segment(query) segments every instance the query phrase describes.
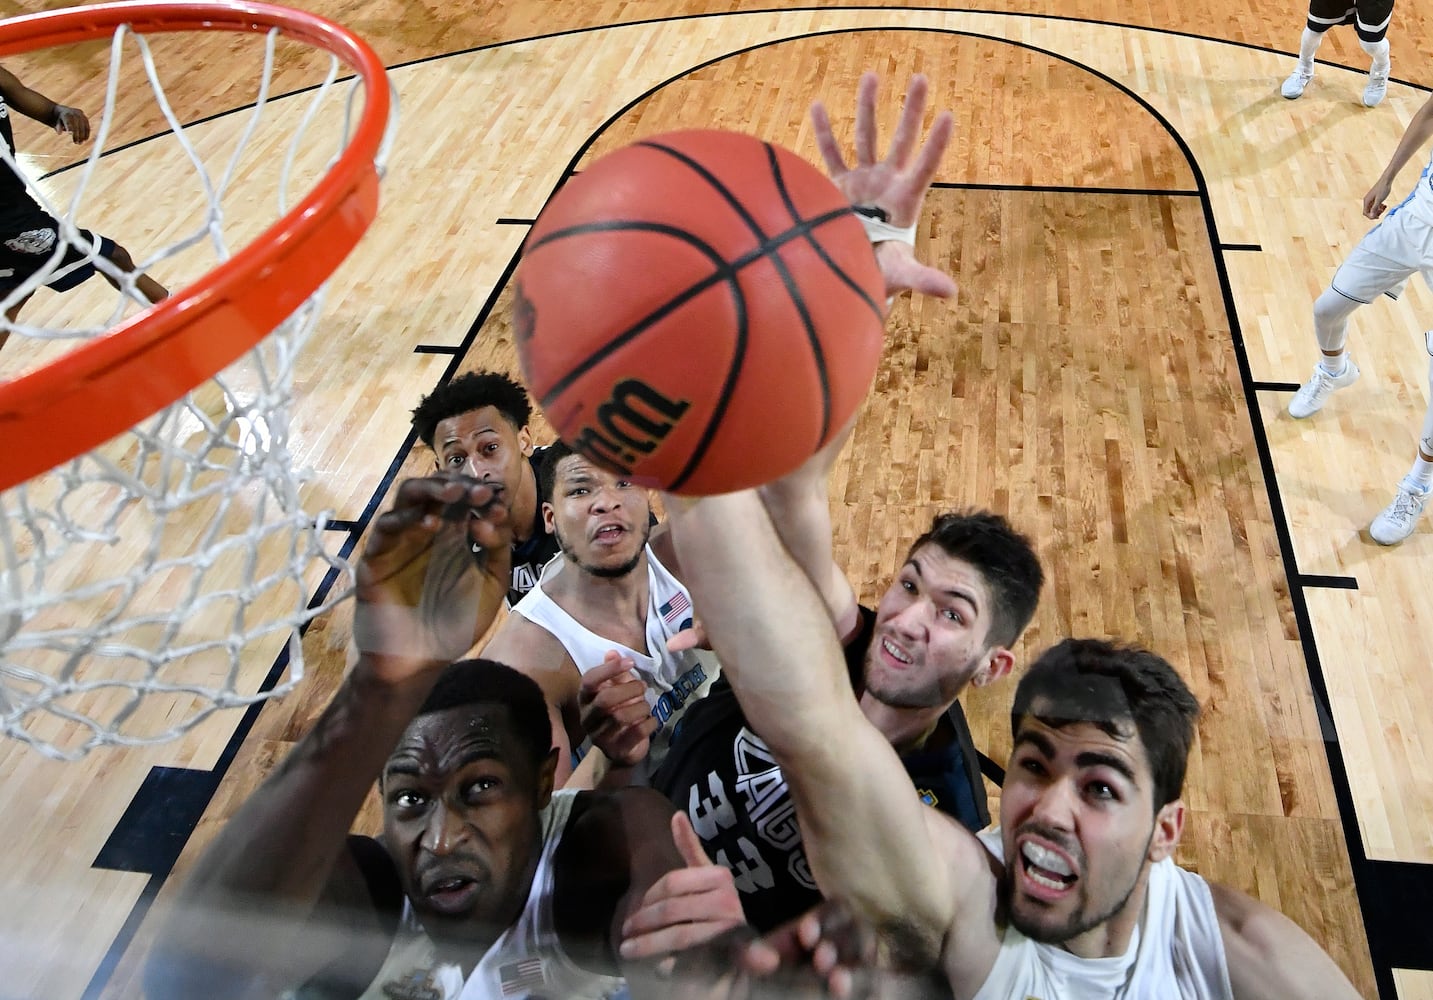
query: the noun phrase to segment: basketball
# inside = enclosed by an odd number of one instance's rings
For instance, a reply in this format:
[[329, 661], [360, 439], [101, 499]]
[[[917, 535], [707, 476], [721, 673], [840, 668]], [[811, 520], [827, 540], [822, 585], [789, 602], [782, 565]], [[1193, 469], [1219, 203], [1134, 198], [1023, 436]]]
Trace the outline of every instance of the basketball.
[[855, 411], [871, 384], [883, 346], [884, 282], [863, 227], [842, 192], [821, 171], [792, 152], [736, 132], [694, 130], [657, 135], [607, 154], [567, 182], [543, 209], [526, 242], [514, 285], [514, 340], [524, 381], [560, 437], [591, 460], [645, 484], [694, 496], [759, 486], [793, 470], [832, 438]]

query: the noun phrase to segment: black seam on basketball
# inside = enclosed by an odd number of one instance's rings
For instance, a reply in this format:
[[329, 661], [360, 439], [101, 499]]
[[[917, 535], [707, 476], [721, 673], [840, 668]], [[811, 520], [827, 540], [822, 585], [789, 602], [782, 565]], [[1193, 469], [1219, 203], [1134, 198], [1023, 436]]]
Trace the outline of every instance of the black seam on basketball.
[[630, 327], [619, 336], [584, 358], [579, 364], [557, 381], [539, 399], [539, 404], [545, 411], [578, 377], [644, 332], [651, 326], [691, 299], [723, 281], [731, 285], [739, 307], [745, 312], [737, 276], [740, 261], [729, 263], [708, 244], [684, 230], [666, 224], [623, 220], [606, 220], [601, 222], [583, 223], [555, 231], [539, 239], [526, 253], [563, 238], [589, 233], [623, 231], [654, 232], [670, 236], [695, 247], [716, 265], [712, 275], [691, 285]]
[[[830, 429], [831, 396], [829, 374], [823, 348], [803, 298], [783, 263], [778, 269], [801, 315], [817, 372], [821, 390], [822, 410], [818, 447], [826, 442]], [[796, 224], [803, 220], [791, 197], [782, 172], [775, 148], [770, 143], [763, 143], [774, 181], [783, 203]], [[845, 282], [865, 297], [859, 287], [835, 265], [819, 242], [808, 232], [804, 239], [815, 251], [820, 259]]]
[[[885, 320], [884, 310], [853, 278], [830, 258], [823, 245], [812, 237], [808, 236], [808, 241], [821, 259], [836, 276], [863, 300], [871, 310], [874, 316], [883, 324]], [[772, 163], [779, 191], [794, 221], [800, 221], [800, 214], [790, 197], [783, 178], [780, 174], [773, 155]]]
[[716, 405], [697, 443], [693, 449], [686, 464], [671, 483], [669, 489], [673, 491], [680, 490], [698, 467], [716, 434], [731, 398], [732, 392], [743, 368], [749, 337], [749, 319], [744, 295], [740, 292], [740, 283], [735, 282], [734, 299], [737, 311], [737, 332], [732, 361]]
[[671, 236], [693, 246], [715, 263], [716, 269], [711, 276], [690, 286], [675, 298], [663, 304], [617, 338], [608, 342], [559, 379], [537, 401], [544, 410], [580, 376], [684, 303], [723, 280], [733, 285], [737, 298], [741, 298], [737, 278], [742, 268], [767, 256], [770, 252], [820, 226], [849, 213], [846, 207], [808, 220], [760, 244], [744, 255], [728, 263], [712, 247], [686, 231], [665, 224], [624, 220], [606, 220], [567, 227], [545, 235], [523, 250], [526, 254], [557, 240], [586, 233], [624, 231], [656, 232]]
[[728, 204], [747, 225], [759, 241], [765, 242], [769, 237], [743, 203], [734, 195], [730, 189], [700, 162], [680, 151], [659, 143], [648, 141], [643, 141], [633, 144], [667, 154], [685, 165], [709, 184]]

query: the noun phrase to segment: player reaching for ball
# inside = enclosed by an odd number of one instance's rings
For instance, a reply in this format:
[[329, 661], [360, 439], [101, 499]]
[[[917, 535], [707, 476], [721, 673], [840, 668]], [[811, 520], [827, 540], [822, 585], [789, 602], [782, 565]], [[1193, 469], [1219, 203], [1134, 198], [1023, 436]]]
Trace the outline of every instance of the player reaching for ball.
[[867, 229], [890, 296], [906, 290], [946, 298], [956, 293], [955, 281], [939, 268], [919, 263], [914, 252], [914, 236], [925, 198], [953, 133], [953, 118], [948, 110], [938, 114], [926, 141], [918, 150], [916, 146], [928, 93], [928, 80], [922, 75], [914, 75], [909, 82], [903, 112], [885, 159], [877, 160], [876, 128], [878, 76], [870, 71], [862, 75], [858, 88], [855, 139], [855, 167], [848, 167], [835, 136], [824, 103], [818, 100], [812, 104], [811, 115], [816, 143], [831, 178], [855, 207]]
[[575, 177], [544, 207], [529, 235], [515, 280], [514, 339], [524, 380], [559, 436], [596, 463], [675, 493], [704, 494], [749, 487], [776, 480], [833, 440], [866, 396], [882, 353], [887, 299], [903, 289], [950, 295], [951, 279], [914, 260], [914, 225], [953, 128], [949, 114], [938, 117], [928, 143], [918, 144], [928, 85], [916, 77], [887, 157], [875, 155], [875, 76], [861, 81], [855, 163], [846, 165], [822, 105], [812, 112], [819, 145], [836, 181], [788, 150], [733, 131], [689, 130], [651, 136], [602, 157]]
[[[683, 711], [717, 673], [713, 661], [667, 648], [665, 639], [691, 621], [690, 602], [664, 526], [646, 531], [647, 492], [632, 476], [605, 468], [602, 455], [553, 447], [540, 482], [543, 516], [564, 551], [496, 634], [485, 654], [513, 664], [538, 680], [549, 700], [559, 743], [575, 749], [591, 734], [594, 744], [619, 765], [638, 767], [638, 778], [661, 761], [647, 758], [654, 744], [659, 756]], [[929, 88], [923, 76], [912, 77], [900, 121], [886, 158], [876, 159], [876, 75], [868, 73], [859, 81], [854, 166], [845, 163], [823, 104], [811, 109], [817, 143], [839, 189], [857, 206], [877, 247], [876, 258], [887, 295], [910, 290], [943, 297], [956, 287], [948, 276], [917, 261], [913, 247], [913, 228], [953, 129], [949, 112], [938, 115], [926, 143], [917, 146]], [[762, 489], [780, 533], [812, 577], [830, 581], [826, 600], [834, 615], [851, 610], [849, 584], [831, 561], [825, 477], [852, 418], [848, 412], [805, 463]], [[628, 350], [624, 360], [639, 368], [649, 352]], [[773, 434], [743, 441], [748, 454]], [[737, 484], [716, 484], [717, 492]]]

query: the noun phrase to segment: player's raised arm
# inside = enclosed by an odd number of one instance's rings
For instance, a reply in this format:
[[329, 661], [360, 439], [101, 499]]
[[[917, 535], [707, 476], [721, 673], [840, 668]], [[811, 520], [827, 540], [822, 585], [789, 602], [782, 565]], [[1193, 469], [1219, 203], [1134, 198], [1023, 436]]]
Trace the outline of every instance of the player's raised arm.
[[1241, 892], [1213, 883], [1209, 883], [1219, 921], [1231, 984], [1236, 1000], [1280, 1000], [1287, 997], [1318, 997], [1330, 1000], [1353, 1000], [1359, 995], [1341, 969], [1306, 932], [1286, 916]]
[[782, 767], [795, 803], [808, 858], [823, 893], [845, 898], [895, 940], [912, 960], [933, 961], [938, 955], [955, 906], [944, 873], [946, 862], [933, 847], [925, 811], [890, 743], [863, 717], [853, 693], [827, 609], [782, 544], [757, 493], [749, 491], [689, 501], [668, 500], [669, 518], [694, 602], [753, 730], [760, 733]]
[[[510, 575], [510, 530], [500, 492], [469, 479], [438, 476], [406, 481], [399, 486], [393, 508], [376, 520], [358, 568], [354, 636], [359, 658], [319, 720], [221, 830], [185, 880], [147, 970], [146, 989], [150, 998], [272, 995], [298, 983], [344, 951], [343, 928], [382, 934], [375, 901], [355, 855], [347, 848], [349, 827], [390, 754], [445, 668], [467, 648], [498, 612]], [[479, 568], [469, 550], [472, 542], [491, 556]], [[382, 961], [382, 941], [368, 952]]]
[[814, 102], [810, 112], [817, 145], [830, 177], [854, 205], [876, 250], [877, 259], [886, 282], [888, 297], [906, 290], [945, 298], [956, 292], [955, 280], [937, 268], [918, 262], [914, 252], [914, 238], [925, 197], [952, 136], [955, 123], [949, 111], [938, 114], [925, 141], [917, 145], [927, 100], [928, 81], [922, 74], [911, 76], [902, 113], [885, 158], [877, 158], [877, 74], [868, 71], [860, 79], [854, 127], [855, 134], [853, 162], [848, 163], [839, 146], [824, 102]]

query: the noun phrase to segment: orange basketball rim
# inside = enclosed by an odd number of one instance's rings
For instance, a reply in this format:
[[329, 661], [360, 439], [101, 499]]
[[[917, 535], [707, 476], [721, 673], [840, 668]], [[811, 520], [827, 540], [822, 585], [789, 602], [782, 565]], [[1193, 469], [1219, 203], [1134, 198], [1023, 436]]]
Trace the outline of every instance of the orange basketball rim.
[[364, 80], [364, 109], [347, 146], [326, 175], [296, 206], [245, 247], [187, 287], [42, 367], [0, 384], [0, 490], [6, 490], [99, 445], [164, 408], [242, 356], [310, 298], [359, 241], [378, 211], [380, 169], [376, 162], [384, 142], [392, 101], [383, 64], [368, 44], [340, 26], [313, 14], [250, 0], [174, 2], [141, 0], [74, 7], [0, 21], [0, 57], [107, 37], [125, 25], [136, 34], [213, 30], [264, 34], [277, 27], [287, 39], [305, 42], [333, 54]]

